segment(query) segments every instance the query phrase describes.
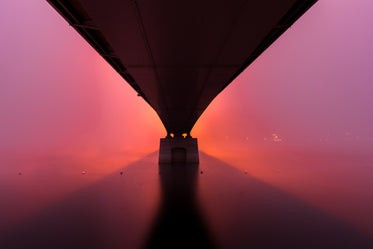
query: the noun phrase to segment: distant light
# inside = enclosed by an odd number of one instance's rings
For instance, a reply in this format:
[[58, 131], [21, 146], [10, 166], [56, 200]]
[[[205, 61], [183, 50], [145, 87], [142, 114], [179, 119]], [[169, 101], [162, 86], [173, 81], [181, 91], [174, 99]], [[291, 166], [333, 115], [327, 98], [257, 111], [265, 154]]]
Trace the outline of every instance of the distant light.
[[280, 142], [283, 140], [280, 138], [279, 137], [277, 134], [273, 133], [272, 136], [272, 140], [275, 142]]

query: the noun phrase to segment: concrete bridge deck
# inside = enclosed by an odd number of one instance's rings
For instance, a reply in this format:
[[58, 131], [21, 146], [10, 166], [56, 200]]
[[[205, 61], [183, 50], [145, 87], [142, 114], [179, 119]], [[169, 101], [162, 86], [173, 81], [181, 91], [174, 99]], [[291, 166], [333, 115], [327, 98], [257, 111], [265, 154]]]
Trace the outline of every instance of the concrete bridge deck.
[[195, 123], [214, 98], [226, 87], [302, 15], [318, 0], [257, 0], [253, 1], [241, 0], [198, 0], [184, 1], [162, 0], [157, 1], [121, 0], [94, 1], [90, 0], [47, 0], [81, 36], [85, 38], [108, 63], [118, 72], [157, 113], [165, 127], [169, 137], [174, 136], [179, 137], [183, 134], [189, 135]]

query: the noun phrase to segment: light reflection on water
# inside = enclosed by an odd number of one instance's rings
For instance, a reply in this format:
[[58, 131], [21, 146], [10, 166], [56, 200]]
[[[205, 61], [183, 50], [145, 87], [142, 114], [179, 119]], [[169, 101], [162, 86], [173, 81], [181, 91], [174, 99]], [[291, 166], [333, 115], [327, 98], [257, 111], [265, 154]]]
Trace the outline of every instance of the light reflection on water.
[[138, 153], [128, 153], [122, 152], [122, 154], [98, 155], [94, 153], [74, 155], [57, 155], [53, 154], [23, 155], [16, 154], [10, 155], [0, 154], [0, 196], [3, 201], [0, 202], [0, 210], [8, 210], [0, 214], [0, 232], [5, 228], [23, 219], [41, 211], [54, 203], [63, 199], [113, 173], [128, 166], [132, 162], [138, 160], [142, 155]]
[[1, 185], [0, 242], [8, 248], [156, 248], [174, 244], [179, 248], [203, 247], [213, 248], [373, 248], [371, 229], [373, 224], [370, 212], [372, 205], [370, 175], [371, 156], [334, 154], [268, 149], [253, 151], [236, 151], [218, 155], [219, 159], [201, 152], [199, 165], [157, 165], [157, 153], [152, 153], [133, 163], [125, 163], [125, 158], [85, 160], [63, 158], [28, 161], [28, 167], [21, 166], [23, 162], [2, 159]]
[[373, 217], [370, 212], [373, 210], [373, 193], [372, 189], [373, 169], [373, 153], [353, 151], [354, 150], [346, 151], [338, 150], [334, 148], [314, 150], [308, 150], [296, 148], [291, 149], [287, 147], [260, 147], [250, 148], [242, 147], [232, 147], [228, 150], [224, 151], [214, 151], [214, 155], [231, 166], [243, 172], [247, 172], [252, 177], [268, 184], [298, 198], [307, 203], [318, 208], [351, 224], [358, 229], [369, 233], [373, 236]]

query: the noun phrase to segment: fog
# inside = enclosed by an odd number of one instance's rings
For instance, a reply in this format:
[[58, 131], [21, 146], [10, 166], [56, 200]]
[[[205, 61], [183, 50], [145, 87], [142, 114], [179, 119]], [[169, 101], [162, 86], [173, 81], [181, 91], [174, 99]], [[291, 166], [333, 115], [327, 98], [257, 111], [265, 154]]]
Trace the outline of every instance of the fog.
[[[252, 147], [264, 145], [317, 149], [326, 147], [334, 149], [372, 151], [373, 141], [373, 118], [371, 114], [373, 101], [371, 97], [373, 73], [371, 69], [373, 54], [372, 16], [373, 4], [367, 0], [352, 1], [344, 0], [324, 0], [318, 2], [211, 103], [192, 131], [192, 135], [199, 138], [200, 148], [208, 152], [212, 147], [224, 149], [235, 145]], [[158, 150], [159, 137], [165, 136], [165, 130], [156, 114], [114, 70], [43, 0], [17, 1], [3, 0], [0, 4], [0, 116], [0, 149], [2, 153], [89, 153], [130, 151], [144, 153]]]
[[[259, 211], [266, 207], [265, 199], [275, 200], [270, 206], [276, 211], [278, 193], [284, 193], [349, 224], [356, 229], [373, 234], [371, 178], [373, 171], [373, 118], [372, 114], [373, 50], [373, 2], [369, 0], [320, 0], [270, 47], [210, 104], [192, 130], [192, 136], [198, 138], [201, 162], [197, 172], [201, 180], [201, 188], [208, 186], [206, 182], [217, 179], [204, 198], [213, 213], [217, 206], [214, 198], [221, 199], [221, 193], [235, 193], [241, 198], [243, 193], [249, 204], [256, 204]], [[84, 188], [95, 186], [100, 190], [112, 185], [102, 193], [94, 188], [92, 192], [141, 210], [146, 207], [140, 200], [147, 202], [158, 197], [154, 193], [158, 184], [157, 152], [160, 138], [167, 135], [160, 119], [150, 107], [59, 15], [45, 0], [1, 0], [0, 6], [0, 194], [5, 201], [0, 203], [0, 231], [38, 213], [43, 215], [45, 208], [72, 195], [85, 200]], [[256, 181], [275, 194], [271, 197], [250, 199], [250, 187]], [[223, 220], [230, 215], [237, 215], [238, 219], [250, 217], [241, 204], [234, 205], [228, 201], [224, 202], [234, 207], [226, 209], [228, 216], [222, 214]], [[105, 201], [92, 199], [87, 210]], [[134, 173], [125, 179], [128, 167]], [[108, 204], [109, 215], [116, 215]], [[222, 225], [222, 232], [231, 230]], [[251, 193], [257, 194], [258, 186]], [[143, 182], [149, 191], [144, 191]], [[244, 224], [252, 227], [251, 221]]]
[[274, 144], [273, 142], [287, 146], [311, 149], [326, 148], [349, 150], [362, 150], [372, 152], [373, 138], [373, 118], [372, 114], [373, 99], [371, 98], [373, 73], [371, 69], [373, 54], [373, 34], [371, 30], [373, 19], [370, 13], [373, 9], [373, 4], [369, 1], [354, 1], [324, 0], [318, 2], [229, 86], [210, 106], [197, 124], [196, 130], [210, 146], [219, 146], [215, 139], [219, 137], [227, 142], [251, 145]]
[[1, 46], [0, 75], [1, 79], [0, 104], [1, 121], [0, 128], [0, 150], [13, 153], [43, 153], [47, 151], [55, 153], [73, 153], [132, 150], [133, 151], [154, 151], [158, 145], [159, 137], [164, 134], [161, 124], [155, 113], [109, 65], [50, 7], [46, 1], [2, 1], [0, 5], [1, 12]]

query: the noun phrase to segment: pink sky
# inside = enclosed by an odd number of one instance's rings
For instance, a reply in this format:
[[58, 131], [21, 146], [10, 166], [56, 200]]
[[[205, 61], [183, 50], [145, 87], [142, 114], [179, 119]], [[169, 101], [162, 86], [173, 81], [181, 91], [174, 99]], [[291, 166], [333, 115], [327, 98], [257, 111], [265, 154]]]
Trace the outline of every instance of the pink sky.
[[[301, 146], [352, 146], [371, 150], [373, 145], [372, 86], [373, 73], [371, 69], [373, 54], [373, 31], [372, 2], [368, 0], [320, 0], [221, 94], [217, 97], [198, 121], [191, 135], [198, 136], [201, 149], [209, 150], [211, 145], [222, 146], [228, 141], [234, 143], [244, 142], [253, 145], [272, 142], [275, 134], [281, 139], [282, 144]], [[92, 150], [139, 150], [148, 152], [157, 150], [159, 138], [165, 136], [165, 131], [155, 113], [116, 73], [44, 0], [3, 0], [0, 4], [0, 83], [0, 112], [2, 116], [0, 127], [0, 151], [49, 150], [61, 151]]]
[[371, 69], [373, 54], [373, 33], [370, 29], [373, 25], [373, 5], [371, 1], [321, 0], [301, 18], [261, 56], [229, 87], [214, 102], [197, 125], [197, 130], [202, 125], [206, 129], [212, 129], [211, 135], [219, 134], [237, 139], [247, 137], [251, 141], [262, 141], [272, 133], [276, 133], [288, 144], [307, 146], [314, 146], [320, 144], [320, 139], [332, 146], [349, 146], [358, 144], [368, 149], [372, 149], [373, 135], [373, 120], [372, 111], [373, 101], [371, 97], [373, 73]]

